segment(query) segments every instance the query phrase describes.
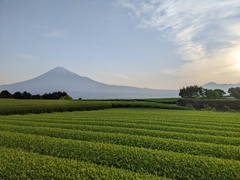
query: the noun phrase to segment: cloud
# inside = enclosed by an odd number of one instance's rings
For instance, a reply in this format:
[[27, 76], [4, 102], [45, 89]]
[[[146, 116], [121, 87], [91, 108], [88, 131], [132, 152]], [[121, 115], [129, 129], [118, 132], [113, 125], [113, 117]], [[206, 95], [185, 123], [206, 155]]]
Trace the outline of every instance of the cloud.
[[116, 77], [130, 81], [133, 81], [136, 80], [130, 77], [125, 74], [115, 73], [117, 74], [114, 74]]
[[228, 48], [224, 48], [215, 50], [209, 57], [200, 61], [197, 61], [189, 63], [182, 64], [180, 67], [176, 68], [169, 68], [162, 70], [161, 74], [168, 76], [173, 76], [184, 84], [190, 85], [195, 84], [202, 85], [209, 81], [214, 80], [218, 82], [216, 83], [239, 83], [239, 60], [235, 57], [238, 55], [234, 52], [240, 51], [238, 47], [232, 48], [234, 47], [230, 47]]
[[46, 36], [56, 38], [60, 38], [64, 37], [64, 36], [63, 32], [59, 31], [60, 30], [56, 31], [58, 30], [55, 30], [51, 31], [47, 33], [46, 32]]
[[38, 24], [32, 24], [32, 26], [40, 30], [44, 36], [54, 38], [61, 39], [66, 37], [66, 33], [70, 30], [66, 29], [56, 28], [51, 27]]
[[[182, 77], [184, 80], [192, 74], [199, 74], [195, 72], [203, 72], [207, 69], [218, 74], [221, 70], [216, 70], [217, 67], [215, 63], [220, 64], [234, 64], [236, 60], [231, 54], [235, 54], [240, 48], [240, 35], [239, 31], [240, 25], [240, 4], [239, 0], [205, 0], [201, 1], [195, 0], [188, 1], [176, 0], [165, 0], [167, 1], [159, 0], [140, 1], [134, 0], [122, 0], [118, 2], [120, 6], [128, 9], [135, 18], [139, 20], [139, 27], [144, 28], [154, 28], [178, 45], [178, 52], [183, 62], [181, 66], [177, 68], [170, 68], [163, 70], [163, 73], [172, 73]], [[230, 72], [232, 69], [226, 68]]]
[[11, 57], [15, 59], [18, 59], [22, 61], [24, 60], [25, 61], [35, 61], [39, 58], [37, 57], [36, 57], [30, 54], [26, 53], [15, 53], [11, 54]]

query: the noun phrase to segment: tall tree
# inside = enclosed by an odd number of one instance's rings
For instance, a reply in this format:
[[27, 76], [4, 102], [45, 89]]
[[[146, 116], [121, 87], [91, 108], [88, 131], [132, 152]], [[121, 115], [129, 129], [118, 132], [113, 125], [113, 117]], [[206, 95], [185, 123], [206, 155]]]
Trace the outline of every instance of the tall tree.
[[204, 89], [204, 93], [207, 99], [222, 99], [224, 95], [225, 94], [226, 94], [223, 90], [219, 89], [213, 89], [215, 90], [208, 89]]
[[19, 92], [15, 92], [13, 95], [14, 98], [17, 99], [22, 99], [22, 94]]
[[3, 90], [0, 94], [0, 98], [13, 98], [13, 95], [6, 90]]
[[230, 95], [231, 96], [235, 98], [240, 99], [240, 87], [236, 87], [234, 88], [230, 88], [229, 87], [228, 92]]
[[33, 96], [29, 93], [25, 91], [22, 93], [22, 99], [31, 99], [32, 97]]
[[181, 90], [180, 88], [179, 96], [181, 96], [183, 98], [198, 98], [203, 96], [204, 90], [203, 88], [196, 85], [192, 86], [188, 86], [185, 88], [184, 86]]
[[59, 92], [47, 93], [46, 93], [42, 95], [42, 99], [60, 99], [62, 97], [67, 96], [69, 95], [65, 92], [63, 92], [57, 91]]
[[42, 99], [42, 97], [38, 94], [36, 95], [32, 95], [32, 99]]

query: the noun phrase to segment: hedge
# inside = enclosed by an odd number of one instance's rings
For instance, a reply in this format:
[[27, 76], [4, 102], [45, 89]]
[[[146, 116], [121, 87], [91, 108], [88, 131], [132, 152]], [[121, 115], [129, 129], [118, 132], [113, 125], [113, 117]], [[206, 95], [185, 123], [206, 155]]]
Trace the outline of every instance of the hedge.
[[213, 108], [221, 108], [228, 107], [232, 109], [239, 110], [240, 110], [240, 100], [232, 100], [220, 99], [216, 100], [200, 99], [180, 99], [177, 101], [177, 105], [182, 106], [187, 106], [191, 105], [195, 108], [204, 108], [204, 105], [207, 105]]

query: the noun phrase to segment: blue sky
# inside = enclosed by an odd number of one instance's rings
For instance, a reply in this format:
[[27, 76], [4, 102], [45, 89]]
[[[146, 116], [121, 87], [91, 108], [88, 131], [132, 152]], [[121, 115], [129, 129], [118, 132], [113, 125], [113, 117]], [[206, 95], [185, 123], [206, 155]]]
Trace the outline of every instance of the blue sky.
[[240, 1], [236, 0], [148, 0], [71, 0], [0, 0], [0, 84], [8, 84], [25, 80], [38, 76], [56, 67], [61, 66], [82, 76], [86, 76], [97, 81], [109, 84], [165, 89], [178, 89], [188, 85], [201, 85], [213, 81], [217, 83], [240, 83]]

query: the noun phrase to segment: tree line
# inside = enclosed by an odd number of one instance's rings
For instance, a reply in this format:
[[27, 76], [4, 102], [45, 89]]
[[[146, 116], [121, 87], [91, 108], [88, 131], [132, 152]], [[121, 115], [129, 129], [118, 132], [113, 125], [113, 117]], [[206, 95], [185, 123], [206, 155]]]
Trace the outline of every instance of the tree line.
[[[182, 87], [184, 88], [180, 89], [179, 96], [181, 96], [183, 98], [196, 99], [194, 98], [211, 99], [222, 99], [226, 93], [226, 92], [221, 89], [213, 89], [215, 90], [209, 89], [205, 89], [196, 85], [192, 86]], [[228, 92], [230, 96], [236, 98], [236, 99], [240, 99], [240, 87], [237, 87], [233, 88], [233, 87], [228, 89]]]
[[12, 94], [6, 90], [3, 90], [0, 94], [0, 98], [6, 98], [23, 99], [73, 99], [65, 92], [59, 92], [61, 91], [50, 93], [45, 93], [42, 95], [36, 94], [38, 95], [33, 95], [30, 93], [25, 91], [23, 92], [16, 92], [13, 94]]

